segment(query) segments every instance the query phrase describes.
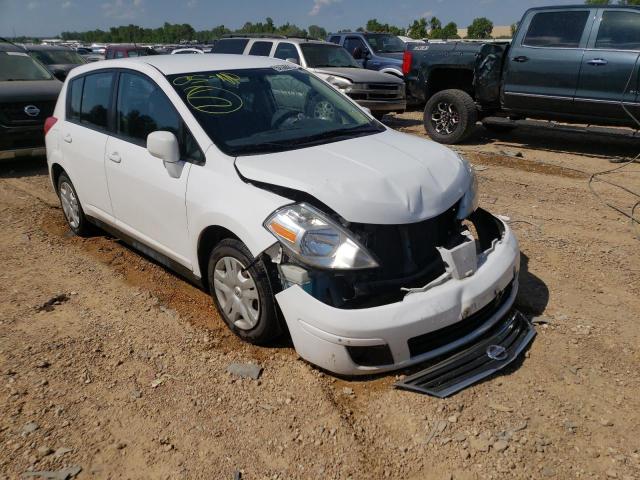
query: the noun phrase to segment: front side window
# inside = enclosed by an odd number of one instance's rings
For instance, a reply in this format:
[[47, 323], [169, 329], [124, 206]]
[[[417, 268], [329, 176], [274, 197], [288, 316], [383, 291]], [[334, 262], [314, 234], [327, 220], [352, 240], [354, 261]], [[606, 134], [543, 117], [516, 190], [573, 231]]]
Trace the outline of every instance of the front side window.
[[91, 126], [106, 129], [108, 125], [108, 114], [115, 74], [111, 72], [90, 74], [85, 77], [81, 106], [80, 121]]
[[389, 53], [402, 53], [405, 49], [405, 45], [399, 37], [389, 34], [367, 34], [366, 37], [367, 41], [373, 50], [378, 54]]
[[69, 83], [69, 93], [70, 97], [69, 106], [67, 113], [67, 119], [72, 120], [79, 121], [81, 113], [81, 104], [83, 92], [84, 80], [85, 77], [80, 77], [73, 80]]
[[613, 11], [609, 10], [603, 12], [596, 42], [595, 48], [600, 49], [629, 50], [640, 50], [640, 14], [627, 11]]
[[343, 47], [326, 44], [310, 44], [302, 44], [301, 48], [303, 52], [308, 66], [312, 68], [332, 67], [335, 68], [360, 68], [359, 64], [352, 57]]
[[356, 37], [350, 37], [345, 39], [344, 47], [352, 56], [356, 57], [358, 52], [366, 52], [366, 47], [364, 43], [360, 38]]
[[167, 77], [170, 82], [214, 143], [225, 153], [235, 156], [288, 150], [383, 132], [385, 128], [373, 121], [346, 97], [304, 70], [293, 66], [278, 64], [271, 68], [186, 73]]
[[282, 42], [278, 44], [273, 57], [284, 60], [291, 59], [295, 59], [298, 64], [300, 63], [299, 55], [295, 45], [287, 42]]
[[0, 81], [24, 81], [47, 80], [51, 80], [52, 76], [42, 65], [32, 59], [28, 54], [21, 52], [0, 52]]
[[159, 87], [152, 82], [141, 76], [127, 73], [121, 73], [118, 90], [116, 130], [117, 134], [145, 147], [148, 134], [158, 130], [169, 131], [178, 136], [181, 122], [179, 117], [169, 100]]
[[589, 14], [589, 10], [576, 10], [572, 11], [546, 12], [536, 13], [530, 23], [529, 29], [523, 42], [525, 46], [556, 48], [576, 48], [579, 46]]
[[249, 55], [258, 56], [269, 56], [273, 43], [273, 42], [256, 41], [251, 47], [250, 52], [249, 50]]
[[247, 39], [222, 39], [217, 42], [212, 49], [212, 53], [231, 54], [242, 54], [249, 40]]
[[115, 54], [115, 58], [124, 58], [124, 52], [122, 51], [116, 51]]

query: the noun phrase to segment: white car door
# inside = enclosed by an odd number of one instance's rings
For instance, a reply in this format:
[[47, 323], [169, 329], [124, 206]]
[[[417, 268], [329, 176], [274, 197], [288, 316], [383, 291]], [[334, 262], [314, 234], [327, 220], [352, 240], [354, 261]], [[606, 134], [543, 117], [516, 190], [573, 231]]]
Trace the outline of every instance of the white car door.
[[161, 160], [151, 155], [146, 148], [146, 138], [149, 133], [160, 130], [173, 132], [179, 138], [185, 138], [185, 128], [179, 115], [161, 89], [150, 79], [140, 74], [121, 72], [119, 80], [114, 134], [107, 141], [105, 166], [109, 191], [118, 228], [155, 250], [190, 269], [187, 215], [185, 199], [188, 177], [192, 164], [186, 161], [179, 162], [179, 173], [172, 177]]
[[89, 215], [109, 222], [113, 221], [113, 214], [104, 171], [105, 149], [108, 137], [108, 113], [115, 77], [114, 72], [101, 72], [79, 77], [70, 82], [69, 97], [65, 119], [61, 127], [62, 149], [63, 156], [67, 159], [71, 176], [85, 211]]

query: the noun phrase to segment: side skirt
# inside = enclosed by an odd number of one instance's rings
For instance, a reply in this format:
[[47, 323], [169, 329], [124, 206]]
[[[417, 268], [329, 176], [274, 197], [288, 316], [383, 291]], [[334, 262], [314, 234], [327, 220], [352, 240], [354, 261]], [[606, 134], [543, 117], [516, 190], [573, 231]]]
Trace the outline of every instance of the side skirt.
[[184, 266], [163, 254], [140, 242], [129, 235], [114, 227], [98, 219], [86, 216], [91, 223], [115, 237], [121, 240], [128, 245], [137, 250], [161, 265], [177, 274], [185, 279], [195, 286], [206, 291], [209, 289], [204, 284], [201, 278], [196, 276], [193, 272]]

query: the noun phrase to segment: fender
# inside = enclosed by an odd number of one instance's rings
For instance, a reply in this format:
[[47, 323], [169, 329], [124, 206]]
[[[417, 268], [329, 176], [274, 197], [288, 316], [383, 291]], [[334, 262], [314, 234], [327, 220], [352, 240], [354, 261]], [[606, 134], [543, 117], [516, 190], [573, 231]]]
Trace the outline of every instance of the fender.
[[386, 67], [378, 71], [382, 72], [380, 73], [385, 73], [393, 75], [400, 78], [404, 78], [404, 76], [402, 72], [398, 69], [393, 67]]

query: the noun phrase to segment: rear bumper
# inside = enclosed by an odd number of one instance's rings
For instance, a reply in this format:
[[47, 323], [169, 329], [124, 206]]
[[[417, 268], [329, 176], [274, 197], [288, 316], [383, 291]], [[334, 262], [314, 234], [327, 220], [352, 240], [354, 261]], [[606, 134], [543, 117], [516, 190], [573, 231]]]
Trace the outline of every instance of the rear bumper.
[[501, 237], [487, 253], [479, 258], [477, 270], [472, 276], [458, 280], [452, 278], [427, 290], [408, 294], [399, 302], [372, 308], [348, 310], [335, 308], [320, 302], [296, 285], [277, 294], [276, 298], [285, 318], [295, 347], [300, 356], [312, 363], [335, 373], [347, 375], [361, 375], [395, 370], [434, 358], [470, 343], [484, 335], [510, 310], [516, 297], [520, 255], [517, 240], [507, 225], [486, 213], [492, 220], [502, 224], [503, 232]]

